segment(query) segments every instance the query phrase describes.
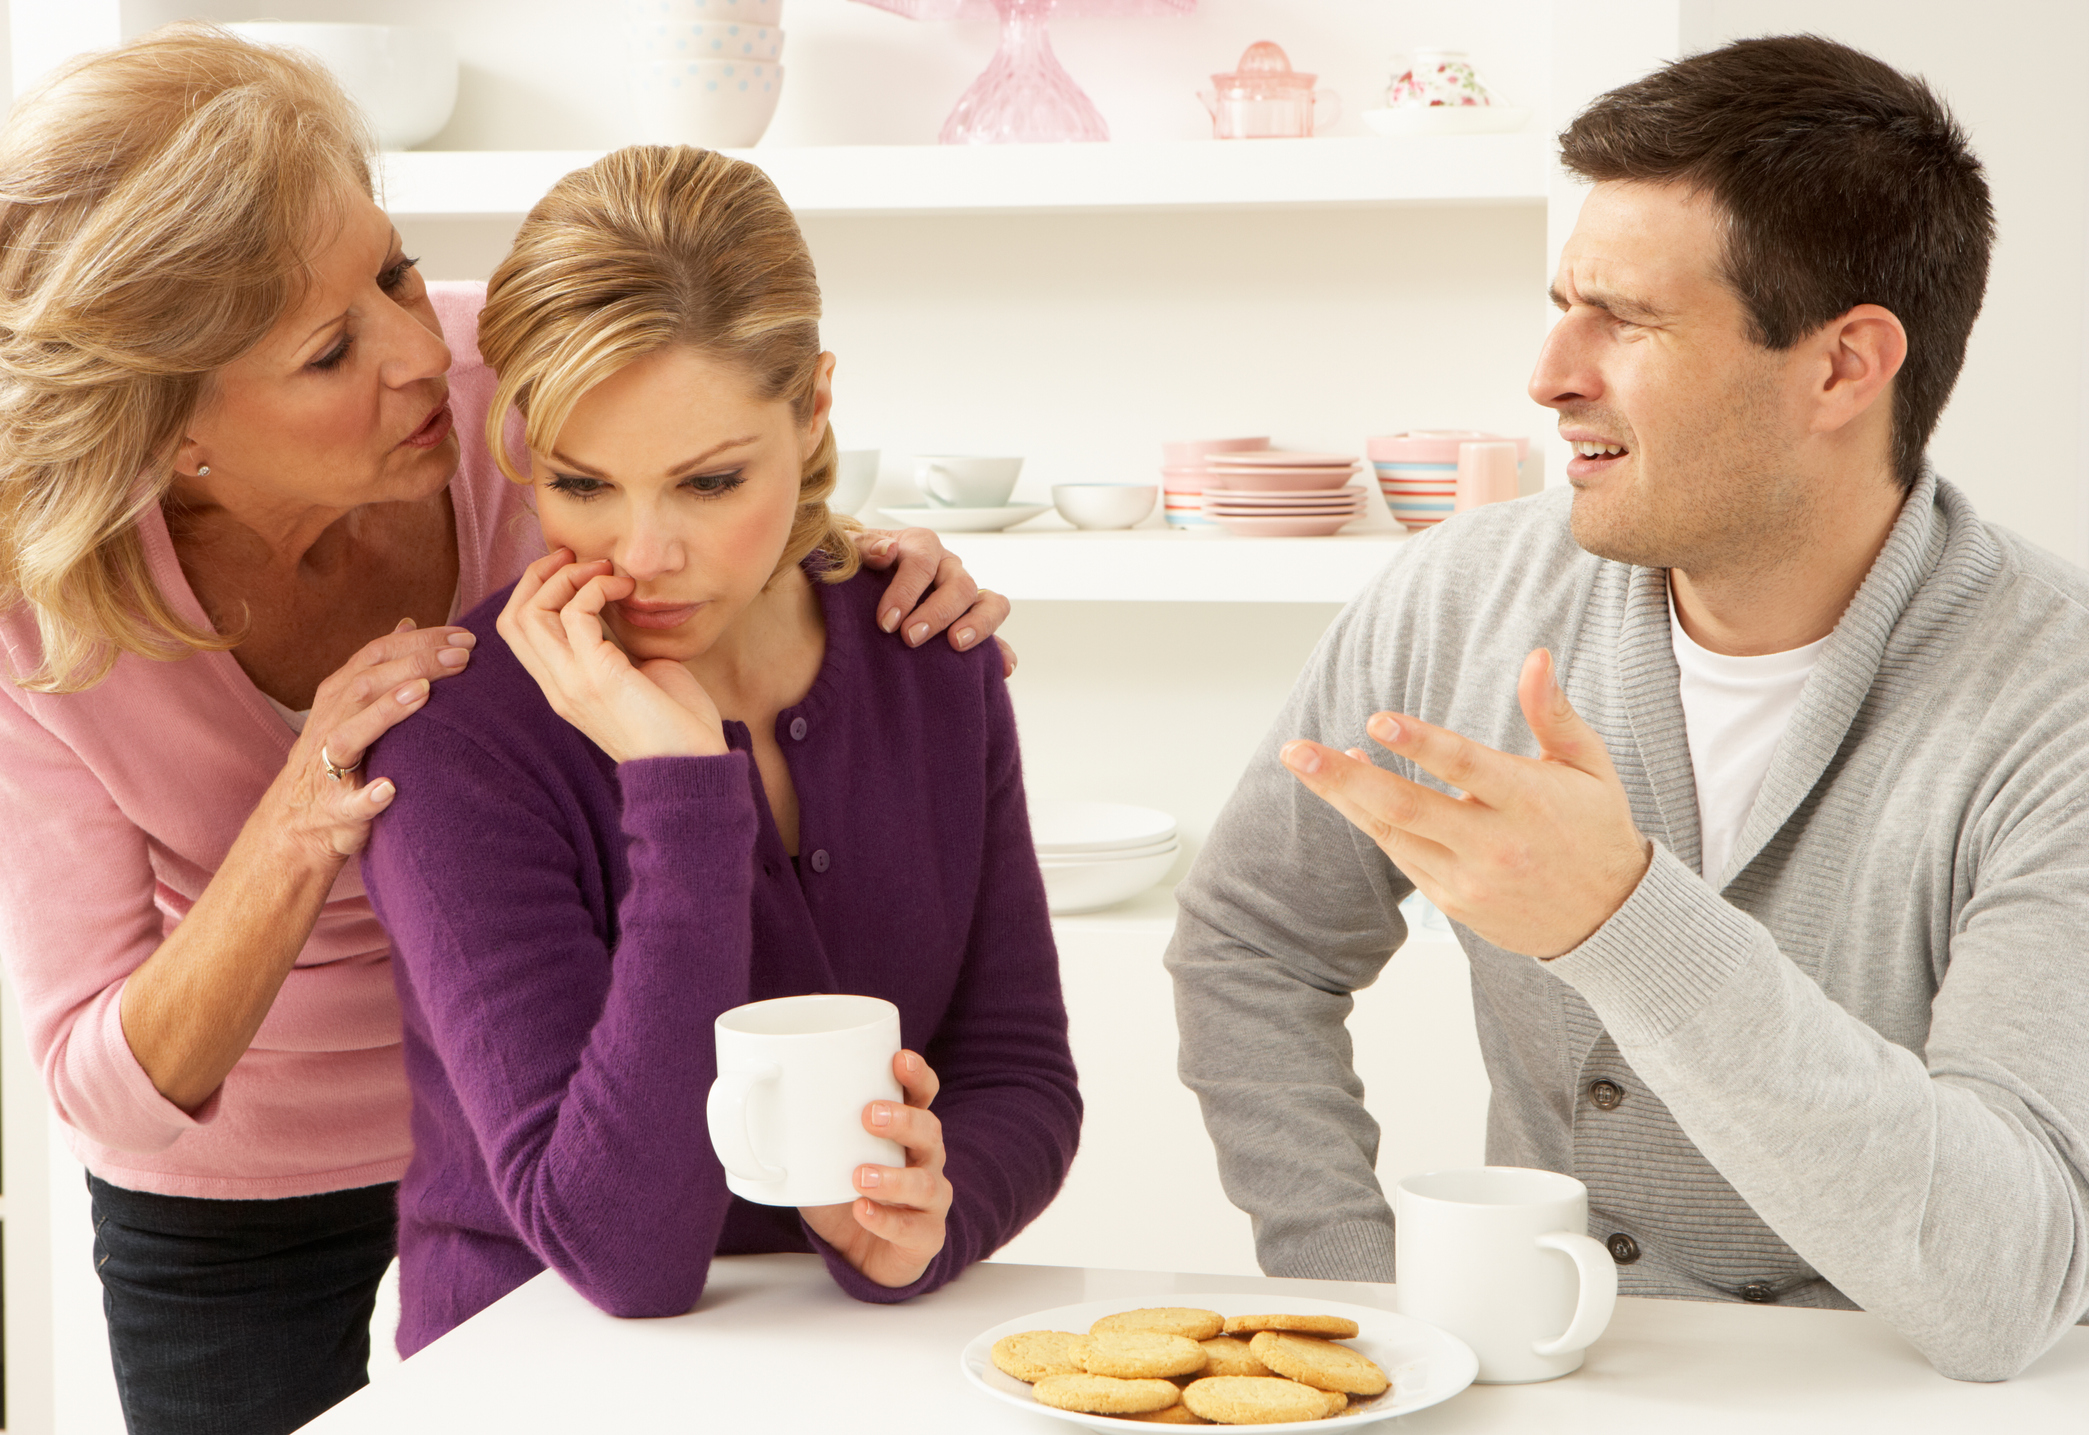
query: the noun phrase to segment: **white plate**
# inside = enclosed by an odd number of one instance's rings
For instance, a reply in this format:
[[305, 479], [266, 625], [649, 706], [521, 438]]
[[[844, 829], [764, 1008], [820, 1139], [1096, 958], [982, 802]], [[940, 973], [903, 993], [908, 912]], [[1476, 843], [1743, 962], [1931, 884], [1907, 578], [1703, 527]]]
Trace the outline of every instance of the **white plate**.
[[1165, 840], [1133, 849], [1092, 850], [1077, 852], [1042, 852], [1037, 855], [1041, 866], [1078, 864], [1083, 865], [1139, 859], [1179, 850], [1179, 839], [1172, 836]]
[[1470, 1386], [1478, 1368], [1475, 1354], [1462, 1341], [1420, 1320], [1375, 1308], [1303, 1297], [1172, 1292], [1168, 1294], [1087, 1302], [1035, 1312], [982, 1331], [960, 1352], [960, 1369], [974, 1385], [996, 1398], [1039, 1414], [1110, 1432], [1155, 1429], [1150, 1423], [1055, 1409], [1037, 1404], [1028, 1385], [1001, 1372], [991, 1361], [991, 1346], [1002, 1337], [1030, 1330], [1053, 1329], [1084, 1334], [1100, 1316], [1146, 1307], [1191, 1307], [1230, 1316], [1276, 1312], [1344, 1316], [1359, 1324], [1360, 1335], [1346, 1342], [1378, 1363], [1394, 1382], [1386, 1392], [1338, 1417], [1254, 1426], [1256, 1431], [1293, 1432], [1344, 1430], [1407, 1414], [1449, 1399]]
[[1376, 134], [1389, 137], [1499, 133], [1521, 129], [1531, 113], [1525, 108], [1502, 106], [1417, 106], [1366, 110], [1361, 117]]
[[1093, 801], [1033, 799], [1028, 807], [1034, 848], [1041, 854], [1085, 855], [1147, 847], [1174, 838], [1177, 826], [1175, 817], [1160, 810], [1126, 804]]
[[1051, 504], [1016, 503], [994, 507], [970, 508], [933, 506], [889, 506], [877, 510], [903, 526], [918, 526], [941, 532], [986, 532], [1002, 530], [1050, 510]]

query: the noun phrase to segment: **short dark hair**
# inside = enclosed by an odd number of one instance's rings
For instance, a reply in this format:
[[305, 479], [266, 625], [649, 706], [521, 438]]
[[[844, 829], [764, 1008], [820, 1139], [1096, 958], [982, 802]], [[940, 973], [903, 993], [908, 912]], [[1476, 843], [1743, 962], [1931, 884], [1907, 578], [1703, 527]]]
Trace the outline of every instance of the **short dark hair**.
[[1589, 181], [1682, 182], [1711, 196], [1727, 222], [1722, 274], [1748, 313], [1754, 342], [1783, 350], [1858, 304], [1877, 304], [1897, 315], [1908, 335], [1908, 353], [1894, 384], [1891, 463], [1904, 489], [1919, 476], [1926, 444], [1955, 384], [1986, 285], [1994, 224], [1988, 185], [1963, 131], [1929, 86], [1869, 55], [1813, 34], [1744, 40], [1678, 61], [1596, 99], [1559, 138], [1567, 170]]

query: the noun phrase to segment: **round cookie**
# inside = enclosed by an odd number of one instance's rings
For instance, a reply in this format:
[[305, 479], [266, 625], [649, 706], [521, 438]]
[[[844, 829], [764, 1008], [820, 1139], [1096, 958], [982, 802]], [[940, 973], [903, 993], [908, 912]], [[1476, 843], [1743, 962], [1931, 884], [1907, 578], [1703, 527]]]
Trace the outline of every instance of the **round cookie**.
[[1324, 1391], [1336, 1391], [1373, 1397], [1387, 1389], [1390, 1381], [1380, 1366], [1358, 1351], [1321, 1339], [1265, 1330], [1255, 1335], [1250, 1343], [1251, 1352], [1277, 1373]]
[[1085, 1373], [1078, 1354], [1088, 1343], [1089, 1337], [1066, 1332], [1041, 1330], [1020, 1333], [1000, 1338], [991, 1348], [990, 1357], [997, 1368], [1016, 1379], [1032, 1383], [1048, 1375]]
[[1328, 1414], [1328, 1403], [1324, 1393], [1289, 1380], [1272, 1377], [1213, 1377], [1195, 1382], [1182, 1392], [1182, 1400], [1193, 1413], [1220, 1424], [1263, 1424], [1322, 1419]]
[[1139, 1414], [1161, 1410], [1179, 1402], [1183, 1392], [1165, 1379], [1121, 1379], [1090, 1374], [1061, 1374], [1044, 1377], [1033, 1385], [1033, 1396], [1038, 1403], [1055, 1408], [1086, 1413], [1109, 1414]]
[[1272, 1373], [1269, 1367], [1254, 1355], [1247, 1340], [1236, 1337], [1220, 1335], [1199, 1342], [1208, 1359], [1205, 1374], [1212, 1377], [1227, 1376], [1266, 1376]]
[[1360, 1332], [1356, 1322], [1345, 1318], [1325, 1315], [1268, 1314], [1229, 1317], [1224, 1323], [1224, 1333], [1230, 1335], [1250, 1335], [1263, 1331], [1293, 1332], [1335, 1339], [1352, 1338]]
[[1194, 1308], [1145, 1308], [1105, 1316], [1092, 1323], [1090, 1334], [1138, 1331], [1146, 1331], [1183, 1336], [1192, 1340], [1201, 1341], [1220, 1334], [1225, 1324], [1224, 1318], [1215, 1312]]
[[1121, 1331], [1091, 1335], [1079, 1355], [1082, 1368], [1089, 1373], [1123, 1379], [1160, 1378], [1201, 1372], [1208, 1359], [1200, 1344], [1185, 1337], [1149, 1331]]
[[1211, 1423], [1193, 1413], [1185, 1406], [1179, 1403], [1159, 1411], [1122, 1417], [1127, 1420], [1143, 1423], [1187, 1425], [1207, 1425]]

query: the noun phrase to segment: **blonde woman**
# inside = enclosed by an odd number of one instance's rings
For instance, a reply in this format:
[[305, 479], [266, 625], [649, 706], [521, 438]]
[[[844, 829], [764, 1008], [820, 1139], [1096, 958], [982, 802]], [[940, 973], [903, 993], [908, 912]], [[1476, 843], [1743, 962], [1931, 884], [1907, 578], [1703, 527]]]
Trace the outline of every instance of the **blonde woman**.
[[[373, 1291], [393, 1249], [393, 1190], [412, 1146], [389, 946], [350, 861], [396, 790], [357, 771], [369, 743], [425, 708], [431, 687], [468, 668], [476, 637], [454, 621], [545, 551], [521, 493], [501, 477], [482, 441], [493, 383], [474, 350], [475, 293], [431, 293], [371, 196], [369, 141], [344, 96], [318, 67], [202, 27], [176, 27], [79, 63], [15, 108], [0, 146], [0, 685], [0, 946], [52, 1104], [89, 1173], [118, 1390], [132, 1431], [288, 1431], [362, 1383]], [[902, 573], [884, 607], [911, 607], [939, 553]], [[908, 630], [963, 610], [972, 590], [956, 579]], [[985, 600], [958, 628], [983, 637], [1004, 609]]]
[[[371, 764], [400, 789], [364, 860], [372, 897], [396, 938], [418, 1144], [401, 1189], [401, 1350], [410, 1353], [549, 1266], [605, 1311], [630, 1316], [679, 1314], [696, 1304], [714, 1254], [813, 1250], [851, 1296], [886, 1303], [939, 1286], [1010, 1238], [1052, 1199], [1074, 1152], [1081, 1110], [1003, 672], [989, 653], [897, 654], [874, 640], [875, 592], [824, 497], [833, 484], [832, 357], [819, 348], [819, 294], [804, 241], [772, 185], [755, 167], [696, 149], [633, 148], [566, 177], [534, 210], [489, 286], [479, 342], [499, 378], [495, 410], [522, 409], [529, 481], [552, 553], [464, 620], [479, 641], [472, 667], [378, 745]], [[906, 1049], [894, 1061], [904, 1103], [872, 1102], [863, 1123], [906, 1149], [906, 1165], [858, 1167], [854, 1203], [789, 1210], [731, 1197], [704, 1130], [715, 1016], [749, 1000], [832, 990], [877, 995], [898, 1005]]]

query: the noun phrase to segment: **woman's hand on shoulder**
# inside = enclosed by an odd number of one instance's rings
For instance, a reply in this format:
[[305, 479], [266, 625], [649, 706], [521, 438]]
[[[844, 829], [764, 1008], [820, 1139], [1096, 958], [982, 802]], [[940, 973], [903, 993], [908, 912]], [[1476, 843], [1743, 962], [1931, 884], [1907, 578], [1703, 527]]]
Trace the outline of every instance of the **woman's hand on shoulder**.
[[477, 637], [458, 626], [418, 629], [407, 618], [390, 634], [366, 644], [348, 663], [320, 683], [302, 733], [256, 815], [272, 824], [291, 847], [318, 866], [337, 865], [366, 846], [372, 820], [389, 805], [396, 792], [389, 780], [363, 784], [357, 775], [367, 751], [384, 732], [423, 708], [433, 681], [463, 671]]
[[682, 664], [660, 658], [635, 665], [603, 632], [601, 613], [608, 604], [628, 596], [637, 586], [628, 576], [616, 575], [606, 559], [577, 564], [571, 551], [562, 548], [526, 568], [497, 621], [497, 630], [543, 692], [553, 710], [619, 763], [645, 757], [718, 755], [728, 750], [717, 708], [695, 677]]
[[954, 1192], [944, 1173], [946, 1155], [940, 1122], [928, 1109], [939, 1088], [939, 1080], [923, 1058], [908, 1050], [894, 1055], [894, 1072], [904, 1092], [904, 1105], [873, 1101], [863, 1112], [864, 1129], [897, 1142], [907, 1152], [905, 1168], [865, 1165], [857, 1169], [855, 1185], [864, 1196], [849, 1204], [799, 1208], [807, 1225], [868, 1279], [887, 1288], [906, 1287], [919, 1279], [946, 1242], [946, 1220]]
[[[879, 607], [879, 625], [885, 633], [899, 633], [909, 646], [918, 647], [939, 632], [947, 632], [947, 641], [958, 651], [966, 651], [993, 636], [1011, 612], [1009, 599], [979, 587], [959, 559], [946, 550], [936, 532], [916, 527], [891, 533], [868, 529], [853, 536], [864, 566], [877, 570], [894, 569]], [[1012, 646], [996, 636], [1003, 658], [1004, 676], [1012, 676], [1017, 660]]]

